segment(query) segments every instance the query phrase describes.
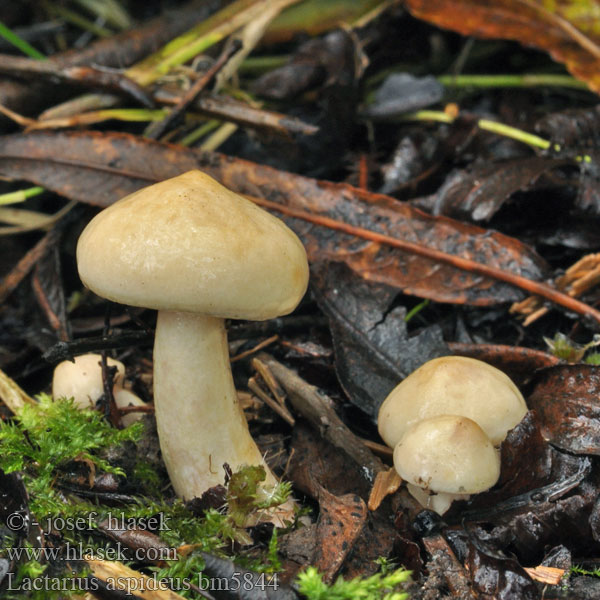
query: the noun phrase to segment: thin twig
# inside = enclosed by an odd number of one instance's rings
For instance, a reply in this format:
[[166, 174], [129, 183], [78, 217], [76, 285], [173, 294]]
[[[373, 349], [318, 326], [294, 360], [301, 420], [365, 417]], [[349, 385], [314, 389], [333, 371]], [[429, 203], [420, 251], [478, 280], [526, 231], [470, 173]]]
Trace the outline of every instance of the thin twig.
[[225, 48], [221, 54], [211, 67], [196, 81], [184, 95], [176, 106], [160, 121], [152, 124], [148, 129], [146, 136], [152, 139], [159, 139], [170, 128], [173, 123], [181, 117], [198, 96], [213, 79], [218, 72], [222, 69], [232, 55], [240, 49], [241, 43], [239, 40], [235, 40], [232, 44]]
[[251, 377], [248, 381], [248, 388], [261, 400], [266, 404], [277, 414], [291, 426], [295, 426], [295, 420], [291, 414], [275, 400], [268, 395], [259, 385], [255, 377]]
[[21, 258], [15, 267], [5, 277], [0, 283], [0, 305], [4, 302], [28, 274], [38, 261], [45, 253], [48, 248], [54, 243], [56, 235], [56, 230], [51, 230], [30, 250]]
[[279, 335], [274, 335], [264, 340], [263, 340], [253, 347], [241, 353], [236, 355], [230, 359], [230, 362], [233, 363], [244, 359], [251, 355], [256, 353], [275, 342], [279, 339]]

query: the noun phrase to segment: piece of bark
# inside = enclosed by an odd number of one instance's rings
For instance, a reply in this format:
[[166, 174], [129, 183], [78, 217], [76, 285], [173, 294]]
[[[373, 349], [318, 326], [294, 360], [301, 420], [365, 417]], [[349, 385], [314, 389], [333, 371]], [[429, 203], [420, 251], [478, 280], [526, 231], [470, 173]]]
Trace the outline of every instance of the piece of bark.
[[423, 538], [423, 543], [427, 551], [431, 555], [432, 561], [438, 562], [437, 567], [442, 569], [447, 586], [451, 593], [451, 597], [463, 600], [473, 600], [477, 597], [472, 590], [470, 582], [461, 563], [458, 560], [448, 543], [443, 536], [438, 534], [433, 536]]

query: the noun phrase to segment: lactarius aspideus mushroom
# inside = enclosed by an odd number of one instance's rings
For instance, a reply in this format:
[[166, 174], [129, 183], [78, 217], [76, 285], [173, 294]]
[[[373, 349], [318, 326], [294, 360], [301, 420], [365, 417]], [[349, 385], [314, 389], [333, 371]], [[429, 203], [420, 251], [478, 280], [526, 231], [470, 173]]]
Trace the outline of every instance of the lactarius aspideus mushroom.
[[[499, 454], [497, 449], [510, 430], [518, 424], [527, 412], [525, 401], [515, 384], [501, 371], [482, 361], [458, 356], [446, 356], [429, 361], [410, 374], [390, 393], [381, 406], [378, 418], [379, 434], [389, 446], [394, 448], [394, 464], [400, 476], [406, 479], [409, 492], [423, 505], [443, 515], [454, 499], [464, 498], [494, 486], [499, 476]], [[465, 467], [477, 475], [479, 484], [459, 485], [449, 484], [453, 471], [458, 481]], [[408, 478], [407, 459], [420, 448], [418, 439], [425, 440], [418, 455], [414, 454], [412, 466], [420, 456], [425, 475], [417, 476], [415, 470]], [[481, 469], [483, 464], [489, 464], [488, 479]], [[481, 449], [481, 465], [477, 461], [477, 446]], [[441, 470], [443, 470], [446, 483], [442, 483]]]
[[[75, 357], [73, 361], [67, 360], [58, 364], [53, 372], [52, 393], [53, 399], [64, 398], [72, 398], [75, 405], [82, 409], [95, 407], [97, 402], [104, 393], [101, 362], [102, 358], [100, 354], [86, 354]], [[112, 392], [117, 408], [123, 408], [133, 406], [145, 406], [145, 402], [132, 392], [123, 386], [123, 380], [125, 373], [125, 367], [120, 361], [107, 357], [108, 368], [116, 368]], [[132, 412], [122, 416], [120, 420], [123, 426], [127, 427], [143, 417], [143, 412]]]
[[78, 270], [83, 283], [98, 295], [116, 302], [158, 310], [154, 350], [154, 397], [157, 426], [163, 457], [176, 494], [185, 499], [199, 496], [209, 488], [224, 482], [224, 463], [235, 470], [244, 465], [263, 465], [267, 473], [267, 485], [276, 483], [251, 435], [239, 404], [231, 375], [224, 319], [264, 320], [287, 314], [294, 310], [306, 291], [308, 279], [308, 266], [305, 250], [298, 238], [284, 223], [244, 198], [230, 191], [200, 171], [191, 171], [133, 193], [100, 212], [87, 226], [80, 237], [77, 249]]
[[497, 482], [500, 472], [500, 461], [499, 454], [484, 431], [475, 422], [468, 418], [454, 415], [441, 415], [419, 421], [407, 429], [394, 449], [394, 465], [397, 472], [407, 483], [409, 491], [423, 506], [442, 514], [446, 511], [454, 500], [468, 499], [469, 495], [482, 492], [490, 488]]
[[518, 424], [527, 412], [527, 406], [518, 388], [506, 374], [485, 362], [461, 356], [445, 356], [428, 361], [409, 375], [393, 389], [380, 407], [378, 425], [380, 435], [389, 447], [394, 447], [409, 426], [423, 419], [444, 414], [465, 416], [476, 422], [485, 432], [495, 446], [500, 445], [509, 430]]

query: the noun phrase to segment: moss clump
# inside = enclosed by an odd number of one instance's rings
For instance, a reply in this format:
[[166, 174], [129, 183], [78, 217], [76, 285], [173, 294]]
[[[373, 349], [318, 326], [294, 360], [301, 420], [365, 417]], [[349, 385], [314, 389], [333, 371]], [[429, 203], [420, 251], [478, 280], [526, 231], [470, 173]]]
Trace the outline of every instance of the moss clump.
[[331, 586], [324, 583], [321, 575], [314, 567], [310, 567], [298, 576], [298, 587], [301, 593], [309, 600], [359, 600], [363, 599], [374, 600], [406, 600], [410, 597], [407, 592], [401, 590], [402, 586], [410, 581], [410, 572], [400, 568], [389, 573], [379, 573], [366, 578], [358, 578], [347, 581], [340, 577]]

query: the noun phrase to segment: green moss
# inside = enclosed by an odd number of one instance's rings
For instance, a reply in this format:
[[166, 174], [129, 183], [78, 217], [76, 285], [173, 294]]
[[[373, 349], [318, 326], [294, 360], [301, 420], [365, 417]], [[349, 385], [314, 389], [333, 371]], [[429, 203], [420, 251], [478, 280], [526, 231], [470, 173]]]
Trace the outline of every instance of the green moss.
[[300, 592], [306, 596], [307, 600], [359, 600], [363, 599], [374, 600], [407, 600], [409, 596], [401, 587], [410, 580], [410, 572], [401, 568], [386, 574], [382, 573], [376, 574], [366, 578], [358, 578], [347, 581], [340, 577], [331, 586], [323, 582], [322, 575], [313, 567], [309, 567], [298, 576], [297, 584]]
[[[70, 462], [85, 462], [96, 470], [123, 476], [123, 470], [112, 465], [102, 457], [101, 452], [111, 447], [138, 440], [143, 429], [137, 425], [121, 430], [111, 427], [97, 411], [76, 409], [71, 400], [54, 401], [48, 395], [40, 395], [38, 405], [26, 404], [12, 421], [3, 422], [0, 428], [0, 468], [6, 473], [20, 471], [30, 496], [30, 510], [39, 519], [64, 513], [65, 507], [64, 497], [56, 491], [55, 480]], [[89, 510], [89, 506], [80, 505], [81, 510]]]
[[595, 352], [589, 353], [587, 352], [600, 344], [600, 338], [595, 334], [591, 342], [583, 345], [575, 343], [565, 335], [559, 332], [555, 334], [554, 339], [544, 338], [544, 340], [552, 354], [557, 357], [570, 363], [583, 362], [587, 364], [597, 365], [600, 364], [600, 354]]

